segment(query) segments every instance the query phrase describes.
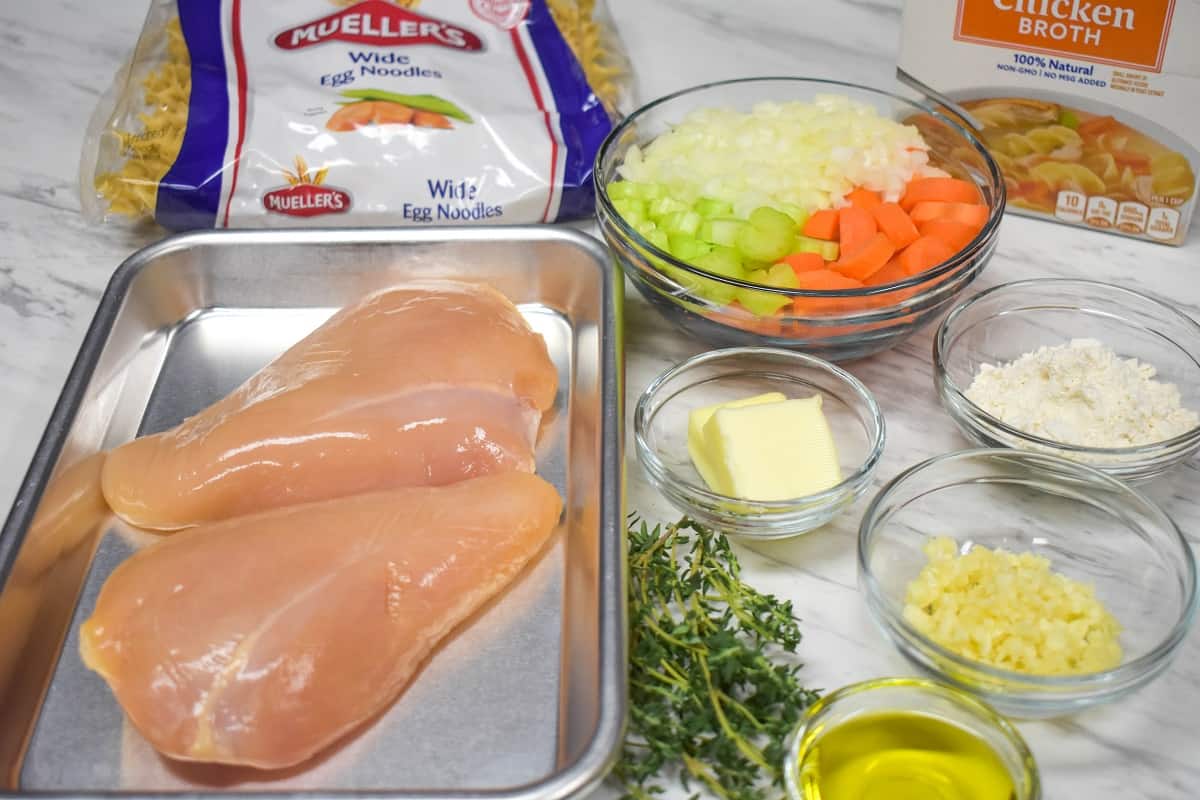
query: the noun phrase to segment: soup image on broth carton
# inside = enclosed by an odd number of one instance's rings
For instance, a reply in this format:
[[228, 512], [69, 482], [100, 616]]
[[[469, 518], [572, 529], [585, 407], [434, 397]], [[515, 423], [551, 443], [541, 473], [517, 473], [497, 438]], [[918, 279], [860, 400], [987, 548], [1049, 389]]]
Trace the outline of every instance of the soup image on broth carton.
[[909, 0], [904, 9], [898, 77], [946, 105], [975, 129], [1003, 172], [1010, 211], [1174, 245], [1183, 244], [1196, 202], [1200, 148], [1200, 0]]

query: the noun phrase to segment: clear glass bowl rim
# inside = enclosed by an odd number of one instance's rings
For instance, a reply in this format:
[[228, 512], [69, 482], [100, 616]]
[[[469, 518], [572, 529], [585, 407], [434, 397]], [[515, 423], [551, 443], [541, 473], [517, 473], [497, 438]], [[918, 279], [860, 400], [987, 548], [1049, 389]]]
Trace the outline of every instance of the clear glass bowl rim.
[[858, 695], [886, 689], [910, 689], [937, 696], [957, 705], [982, 723], [1000, 733], [1015, 750], [1026, 772], [1028, 791], [1020, 800], [1039, 800], [1042, 796], [1040, 773], [1034, 756], [1023, 736], [1010, 721], [981, 699], [948, 683], [934, 679], [917, 677], [886, 677], [866, 680], [842, 687], [822, 697], [806, 709], [787, 740], [785, 759], [785, 781], [794, 792], [791, 776], [799, 761], [798, 745], [814, 719], [827, 709]]
[[[1006, 204], [1006, 186], [998, 166], [981, 142], [972, 132], [950, 117], [936, 110], [932, 105], [868, 86], [842, 81], [790, 76], [762, 76], [738, 78], [707, 83], [682, 89], [647, 103], [622, 120], [606, 137], [597, 153], [593, 168], [593, 178], [598, 205], [612, 218], [623, 236], [637, 247], [678, 268], [698, 276], [736, 287], [760, 290], [789, 297], [842, 298], [872, 297], [924, 284], [953, 272], [983, 252], [994, 235], [1003, 216]], [[859, 289], [822, 290], [787, 289], [748, 282], [709, 272], [680, 260], [648, 241], [619, 214], [601, 183], [601, 168], [609, 153], [624, 132], [640, 118], [658, 107], [683, 96], [725, 86], [769, 82], [846, 88], [871, 94], [907, 105], [915, 110], [929, 114], [950, 126], [966, 139], [987, 165], [992, 184], [997, 190], [997, 202], [990, 207], [988, 220], [977, 236], [952, 258], [932, 269], [897, 282]]]
[[[906, 639], [914, 641], [936, 657], [962, 669], [981, 674], [991, 680], [1021, 686], [1011, 695], [1037, 697], [1032, 693], [1042, 689], [1055, 690], [1085, 689], [1094, 684], [1118, 687], [1133, 682], [1146, 673], [1152, 671], [1182, 643], [1196, 614], [1198, 601], [1196, 559], [1190, 545], [1172, 518], [1156, 503], [1142, 492], [1100, 470], [1054, 455], [1003, 448], [974, 448], [934, 456], [906, 469], [886, 484], [870, 502], [860, 522], [857, 545], [858, 571], [865, 585], [870, 607], [882, 609], [886, 627], [900, 630]], [[931, 640], [908, 623], [881, 590], [878, 580], [867, 565], [866, 546], [874, 529], [879, 509], [899, 485], [917, 473], [948, 463], [994, 456], [1019, 461], [1029, 461], [1034, 472], [1042, 466], [1073, 474], [1076, 478], [1100, 483], [1119, 493], [1125, 493], [1155, 512], [1167, 523], [1170, 536], [1181, 549], [1184, 562], [1181, 566], [1187, 586], [1187, 592], [1180, 615], [1164, 639], [1155, 647], [1137, 658], [1106, 671], [1064, 676], [1047, 676], [1006, 670], [963, 657]]]
[[[804, 502], [803, 514], [809, 513], [813, 507], [841, 500], [845, 494], [871, 475], [882, 456], [886, 441], [886, 429], [884, 417], [872, 393], [861, 381], [839, 366], [812, 355], [779, 348], [761, 347], [735, 347], [707, 351], [688, 358], [660, 373], [643, 391], [636, 404], [634, 418], [635, 441], [639, 457], [656, 478], [685, 487], [688, 494], [712, 503], [732, 503], [752, 505], [769, 513], [795, 511], [798, 503]], [[691, 369], [708, 362], [733, 356], [768, 356], [785, 358], [804, 366], [827, 372], [843, 382], [866, 408], [876, 430], [867, 457], [857, 469], [833, 487], [814, 494], [782, 501], [750, 501], [717, 493], [683, 479], [663, 463], [646, 439], [646, 429], [651, 403], [666, 384]]]
[[[945, 366], [951, 329], [958, 320], [978, 303], [993, 296], [1014, 290], [1042, 287], [1092, 289], [1121, 295], [1154, 305], [1193, 331], [1200, 342], [1200, 324], [1167, 302], [1135, 290], [1096, 280], [1068, 278], [1034, 278], [1008, 282], [986, 289], [960, 302], [948, 313], [939, 326], [933, 340], [933, 359], [935, 375], [941, 384], [952, 393], [955, 401], [965, 404], [971, 412], [989, 425], [1016, 439], [1063, 452], [1084, 455], [1126, 457], [1144, 455], [1153, 458], [1165, 452], [1200, 441], [1200, 425], [1168, 439], [1131, 447], [1103, 448], [1069, 444], [1047, 439], [1014, 427], [987, 412], [968, 398], [956, 382], [952, 380]], [[1191, 351], [1174, 340], [1166, 339], [1189, 355]], [[1052, 307], [1053, 301], [1047, 300], [1041, 307]], [[1191, 356], [1199, 369], [1200, 362]]]

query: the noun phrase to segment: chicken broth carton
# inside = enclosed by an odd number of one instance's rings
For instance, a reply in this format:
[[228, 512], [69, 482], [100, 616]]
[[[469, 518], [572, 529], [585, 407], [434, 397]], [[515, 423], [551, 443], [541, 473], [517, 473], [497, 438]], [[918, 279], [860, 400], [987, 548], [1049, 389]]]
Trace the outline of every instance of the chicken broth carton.
[[909, 0], [904, 8], [899, 77], [953, 108], [974, 127], [1002, 170], [1010, 211], [1174, 245], [1183, 244], [1195, 204], [1200, 146], [1200, 0]]

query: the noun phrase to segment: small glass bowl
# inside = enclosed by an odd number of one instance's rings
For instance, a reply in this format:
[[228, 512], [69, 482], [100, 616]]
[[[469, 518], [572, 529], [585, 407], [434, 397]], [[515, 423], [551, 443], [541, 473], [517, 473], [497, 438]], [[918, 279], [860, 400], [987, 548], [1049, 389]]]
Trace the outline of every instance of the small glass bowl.
[[1089, 465], [1125, 480], [1138, 481], [1155, 477], [1191, 457], [1200, 447], [1200, 426], [1169, 439], [1147, 445], [1118, 448], [1096, 448], [1064, 444], [1020, 430], [990, 415], [964, 395], [982, 365], [1009, 362], [1042, 346], [1064, 344], [1075, 338], [1093, 338], [1115, 349], [1122, 358], [1132, 357], [1157, 369], [1156, 380], [1176, 384], [1184, 407], [1200, 410], [1200, 324], [1166, 303], [1129, 289], [1095, 281], [1057, 278], [1016, 281], [986, 290], [955, 307], [943, 321], [935, 337], [933, 353], [936, 388], [949, 415], [968, 438], [981, 446], [1022, 448], [1057, 455]]
[[[1150, 682], [1169, 665], [1193, 620], [1197, 606], [1196, 567], [1192, 551], [1173, 521], [1147, 496], [1096, 469], [1055, 456], [1013, 449], [978, 449], [943, 455], [915, 465], [891, 481], [871, 502], [861, 522], [858, 543], [859, 582], [872, 616], [909, 661], [941, 678], [977, 694], [1004, 713], [1022, 718], [1042, 718], [1063, 715], [1125, 696]], [[1039, 676], [1002, 669], [958, 655], [919, 632], [903, 616], [907, 586], [928, 562], [922, 548], [931, 537], [953, 537], [962, 553], [975, 544], [1016, 553], [1028, 551], [1049, 559], [1053, 571], [1092, 585], [1099, 600], [1121, 625], [1122, 663], [1104, 672], [1062, 676]]]
[[[647, 387], [637, 403], [634, 422], [637, 455], [652, 484], [675, 506], [698, 522], [731, 534], [763, 539], [792, 537], [822, 526], [853, 503], [867, 488], [884, 449], [885, 427], [881, 411], [869, 390], [845, 370], [815, 357], [791, 351], [767, 348], [733, 348], [700, 354], [664, 372]], [[821, 493], [786, 501], [752, 502], [711, 492], [693, 465], [687, 447], [688, 418], [692, 409], [774, 391], [781, 392], [790, 399], [818, 394], [823, 397], [823, 410], [835, 438], [844, 480]]]
[[789, 800], [820, 800], [818, 795], [806, 790], [801, 774], [805, 761], [821, 744], [823, 736], [840, 724], [868, 714], [894, 712], [915, 712], [952, 724], [976, 736], [995, 752], [1007, 770], [1015, 788], [1012, 800], [1039, 800], [1042, 796], [1039, 772], [1034, 758], [1022, 736], [1011, 724], [986, 704], [950, 686], [930, 680], [911, 678], [884, 678], [850, 685], [829, 694], [807, 709], [787, 744], [784, 767], [785, 783]]
[[[715, 347], [766, 346], [802, 351], [835, 361], [857, 359], [891, 348], [939, 317], [983, 270], [994, 251], [1005, 206], [1005, 185], [999, 168], [979, 139], [955, 119], [921, 103], [866, 86], [810, 78], [766, 77], [729, 80], [686, 89], [653, 101], [634, 112], [612, 131], [598, 152], [594, 168], [598, 225], [615, 260], [644, 298], [673, 326]], [[656, 247], [619, 214], [605, 187], [619, 177], [619, 169], [632, 145], [645, 146], [697, 109], [724, 108], [747, 110], [762, 102], [810, 101], [823, 94], [843, 95], [875, 109], [878, 114], [917, 127], [929, 146], [931, 163], [975, 184], [990, 212], [980, 234], [946, 262], [898, 282], [872, 287], [825, 291], [777, 288], [749, 283], [701, 270]], [[732, 305], [712, 301], [694, 289], [696, 277], [733, 287], [754, 288], [789, 301], [788, 310], [764, 318]]]

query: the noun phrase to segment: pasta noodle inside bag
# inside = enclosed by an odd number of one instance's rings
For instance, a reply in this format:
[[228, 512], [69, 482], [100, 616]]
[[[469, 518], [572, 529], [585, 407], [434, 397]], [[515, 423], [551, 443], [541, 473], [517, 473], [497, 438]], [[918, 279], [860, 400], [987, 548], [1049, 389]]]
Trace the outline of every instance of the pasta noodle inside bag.
[[629, 65], [599, 0], [171, 0], [154, 0], [134, 54], [93, 116], [80, 167], [83, 212], [91, 221], [153, 221], [172, 230], [223, 227], [465, 225], [552, 222], [585, 217], [593, 212], [592, 165], [599, 146], [629, 102]]

